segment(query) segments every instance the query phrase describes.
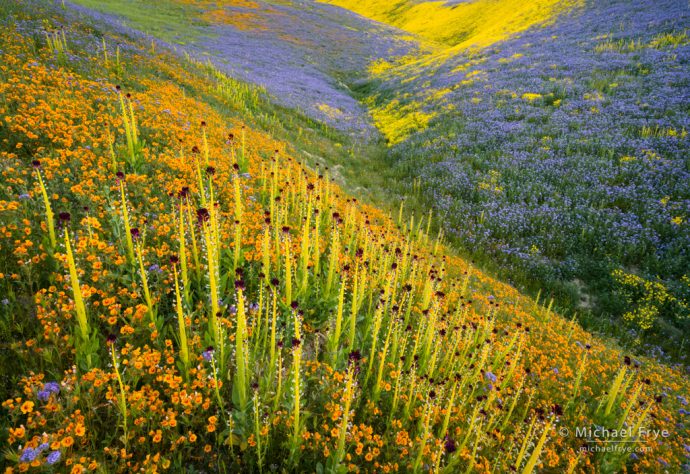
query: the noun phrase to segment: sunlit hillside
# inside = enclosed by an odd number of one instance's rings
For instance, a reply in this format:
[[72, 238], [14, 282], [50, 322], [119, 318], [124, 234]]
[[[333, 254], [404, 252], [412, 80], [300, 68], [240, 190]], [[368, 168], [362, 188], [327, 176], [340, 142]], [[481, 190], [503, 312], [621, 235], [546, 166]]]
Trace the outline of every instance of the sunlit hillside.
[[[376, 126], [375, 110], [384, 100], [413, 101], [424, 87], [400, 69], [386, 81], [372, 74], [372, 66], [430, 52], [399, 30], [374, 23], [341, 8], [310, 2], [151, 2], [134, 5], [126, 0], [63, 2], [25, 0], [0, 2], [0, 464], [6, 472], [339, 473], [354, 472], [469, 473], [677, 473], [688, 469], [688, 367], [627, 346], [609, 334], [589, 331], [575, 314], [566, 314], [549, 288], [533, 297], [505, 281], [514, 273], [503, 261], [473, 260], [458, 239], [458, 231], [475, 232], [483, 222], [450, 220], [445, 204], [471, 202], [447, 197], [458, 184], [429, 169], [452, 156], [437, 140], [450, 140], [451, 133], [432, 120], [393, 145]], [[481, 193], [500, 205], [509, 184], [474, 157], [483, 174]], [[658, 42], [644, 52], [683, 56], [686, 39], [649, 33]], [[644, 283], [653, 304], [683, 304], [674, 292]], [[680, 216], [683, 187], [669, 178], [662, 185], [679, 187], [663, 204]], [[510, 100], [557, 108], [543, 90], [539, 98], [517, 95]], [[486, 73], [514, 80], [505, 70], [491, 68], [493, 50], [486, 50]], [[460, 74], [466, 57], [458, 52], [451, 69]], [[672, 157], [660, 147], [655, 170]], [[604, 49], [628, 45], [607, 36]], [[638, 284], [630, 267], [621, 282]], [[355, 129], [339, 116], [349, 113], [357, 120]], [[319, 57], [309, 49], [326, 37]], [[631, 300], [625, 310], [635, 314], [641, 302]], [[573, 89], [560, 98], [566, 111]], [[438, 117], [455, 110], [443, 102]], [[560, 192], [544, 188], [544, 199]]]
[[390, 1], [372, 0], [324, 0], [322, 1], [349, 9], [365, 17], [394, 26], [420, 37], [432, 44], [450, 47], [457, 51], [469, 47], [482, 48], [524, 31], [531, 27], [552, 21], [559, 14], [582, 4], [580, 0], [541, 0], [531, 1], [509, 0], [498, 1], [494, 0], [419, 1], [413, 0]]

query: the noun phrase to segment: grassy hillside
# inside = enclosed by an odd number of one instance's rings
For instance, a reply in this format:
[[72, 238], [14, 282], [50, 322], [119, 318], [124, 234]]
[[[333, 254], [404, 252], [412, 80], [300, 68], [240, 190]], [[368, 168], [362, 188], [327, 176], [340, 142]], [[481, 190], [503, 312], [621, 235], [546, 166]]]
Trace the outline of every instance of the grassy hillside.
[[453, 51], [459, 51], [467, 47], [482, 48], [522, 32], [534, 26], [553, 20], [556, 15], [581, 3], [577, 0], [541, 0], [528, 2], [516, 0], [503, 1], [487, 0], [452, 1], [400, 0], [391, 2], [376, 0], [325, 0], [324, 2], [347, 8], [363, 16], [392, 25], [422, 38], [431, 44], [445, 49], [451, 47]]
[[688, 266], [690, 181], [688, 155], [688, 71], [690, 9], [675, 2], [605, 2], [590, 2], [548, 24], [486, 48], [439, 58], [433, 54], [377, 65], [373, 79], [366, 85], [368, 105], [378, 127], [388, 137], [393, 180], [407, 184], [407, 192], [423, 195], [453, 239], [485, 265], [497, 264], [519, 286], [549, 293], [561, 307], [578, 314], [591, 330], [612, 334], [634, 350], [687, 361], [690, 297]]
[[[428, 218], [409, 220], [363, 204], [332, 181], [329, 169], [299, 163], [292, 150], [337, 150], [338, 131], [316, 125], [293, 110], [273, 106], [260, 89], [228, 78], [208, 65], [183, 58], [47, 2], [0, 3], [0, 223], [0, 328], [2, 369], [0, 435], [6, 472], [352, 472], [677, 472], [687, 456], [687, 397], [689, 386], [686, 369], [628, 355], [458, 258], [430, 228]], [[603, 449], [620, 440], [636, 452]], [[625, 433], [582, 434], [599, 426]]]

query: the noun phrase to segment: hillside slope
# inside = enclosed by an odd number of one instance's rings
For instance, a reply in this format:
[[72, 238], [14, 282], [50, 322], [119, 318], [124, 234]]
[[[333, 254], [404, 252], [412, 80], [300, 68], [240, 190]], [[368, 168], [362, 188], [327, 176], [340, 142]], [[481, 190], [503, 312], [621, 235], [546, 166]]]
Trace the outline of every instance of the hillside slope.
[[688, 144], [690, 85], [690, 9], [686, 3], [673, 0], [656, 2], [607, 0], [586, 2], [548, 22], [482, 49], [415, 55], [373, 65], [366, 101], [376, 124], [390, 143], [388, 162], [392, 181], [406, 184], [407, 193], [424, 196], [455, 243], [485, 262], [494, 263], [521, 287], [553, 294], [561, 307], [577, 312], [591, 330], [614, 335], [634, 350], [685, 362], [689, 354], [687, 340], [690, 321], [690, 206], [690, 151]]
[[[477, 272], [430, 233], [427, 220], [394, 219], [342, 192], [323, 167], [309, 170], [290, 155], [291, 144], [249, 127], [236, 117], [255, 111], [262, 92], [206, 67], [99, 25], [91, 26], [51, 4], [34, 1], [0, 4], [0, 167], [0, 265], [2, 360], [2, 441], [7, 471], [194, 472], [349, 472], [621, 472], [679, 472], [687, 457], [687, 371], [645, 359], [635, 360], [508, 286]], [[634, 429], [621, 436], [576, 435], [577, 428]], [[639, 452], [605, 452], [609, 441], [624, 441]]]

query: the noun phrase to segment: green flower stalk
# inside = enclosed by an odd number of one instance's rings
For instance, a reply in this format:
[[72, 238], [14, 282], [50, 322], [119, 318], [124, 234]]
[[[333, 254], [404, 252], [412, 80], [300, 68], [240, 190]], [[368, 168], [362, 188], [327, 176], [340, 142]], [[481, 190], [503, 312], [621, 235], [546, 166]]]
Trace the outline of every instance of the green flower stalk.
[[344, 396], [343, 394], [344, 403], [342, 419], [339, 430], [336, 455], [335, 458], [335, 465], [338, 467], [343, 460], [345, 453], [345, 445], [347, 432], [347, 428], [349, 423], [351, 405], [354, 397], [355, 383], [356, 378], [355, 369], [355, 365], [353, 362], [348, 368], [347, 377], [347, 381]]
[[209, 165], [209, 149], [206, 131], [205, 122], [202, 122], [202, 145], [204, 158], [205, 162], [205, 166], [208, 167]]
[[299, 291], [302, 295], [307, 291], [308, 279], [308, 269], [310, 242], [311, 219], [313, 211], [313, 206], [311, 196], [308, 200], [306, 215], [306, 219], [303, 226], [302, 233], [300, 257], [300, 273], [301, 279]]
[[104, 58], [104, 64], [107, 69], [109, 61], [108, 54], [105, 39], [105, 37], [102, 38], [102, 43]]
[[186, 209], [187, 217], [189, 224], [189, 230], [192, 244], [191, 248], [192, 252], [192, 259], [196, 275], [197, 281], [200, 280], [200, 269], [201, 267], [200, 262], [198, 245], [197, 243], [195, 227], [193, 223], [191, 207], [187, 201]]
[[234, 228], [234, 232], [233, 269], [237, 269], [239, 265], [240, 261], [242, 246], [242, 226], [239, 221], [235, 221]]
[[273, 402], [273, 412], [277, 411], [282, 397], [282, 379], [283, 365], [283, 361], [282, 352], [278, 356], [278, 365], [276, 387], [276, 391]]
[[300, 381], [300, 377], [302, 353], [302, 349], [300, 324], [300, 318], [297, 311], [293, 311], [294, 315], [294, 329], [293, 352], [293, 395], [294, 399], [293, 410], [293, 423], [294, 429], [292, 445], [293, 449], [297, 449], [300, 443], [300, 412], [301, 408]]
[[546, 425], [539, 440], [536, 445], [521, 474], [531, 474], [535, 467], [537, 463], [546, 441], [552, 425], [552, 420], [549, 420]]
[[342, 320], [344, 305], [344, 300], [346, 285], [346, 277], [344, 274], [342, 277], [338, 300], [336, 315], [335, 327], [329, 342], [329, 350], [333, 356], [332, 360], [335, 362], [337, 355], [337, 351], [342, 329]]
[[244, 409], [247, 403], [247, 385], [246, 372], [247, 370], [245, 357], [246, 355], [246, 321], [245, 304], [243, 292], [243, 282], [237, 280], [236, 284], [237, 288], [237, 304], [235, 345], [235, 360], [236, 370], [233, 390], [235, 390], [240, 410]]
[[125, 193], [124, 179], [120, 179], [121, 206], [122, 210], [124, 224], [125, 230], [125, 235], [127, 251], [128, 260], [130, 264], [133, 264], [135, 260], [133, 240], [131, 232], [131, 228], [129, 219], [129, 215]]
[[[128, 159], [130, 166], [137, 168], [139, 157], [138, 155], [140, 142], [139, 144], [137, 123], [132, 102], [131, 100], [127, 99], [120, 92], [119, 96], [121, 109], [121, 117], [123, 122], [123, 126], [125, 130], [125, 134], [128, 152]], [[119, 49], [118, 51], [118, 64], [119, 62]]]
[[427, 404], [425, 416], [422, 425], [422, 435], [419, 444], [419, 450], [414, 462], [413, 469], [414, 472], [419, 472], [420, 466], [422, 459], [424, 451], [430, 432], [430, 424], [431, 416], [433, 409], [431, 401], [427, 399]]
[[354, 347], [356, 332], [356, 322], [358, 310], [358, 306], [357, 299], [359, 279], [358, 275], [359, 271], [359, 266], [358, 262], [355, 266], [355, 270], [353, 282], [353, 289], [352, 294], [351, 309], [349, 329], [348, 350], [351, 351]]
[[326, 286], [325, 290], [326, 294], [330, 294], [332, 287], [336, 268], [339, 264], [340, 248], [340, 234], [337, 228], [334, 228], [331, 233], [332, 233], [332, 238], [330, 246], [329, 263], [327, 277]]
[[320, 223], [320, 214], [317, 214], [315, 220], [314, 232], [313, 245], [313, 257], [314, 263], [313, 268], [314, 276], [316, 277], [320, 275], [321, 265], [321, 246]]
[[179, 249], [179, 258], [183, 289], [185, 300], [188, 300], [189, 294], [189, 286], [188, 269], [187, 256], [186, 243], [185, 222], [183, 205], [181, 203], [180, 210], [178, 231]]
[[71, 284], [77, 319], [82, 340], [85, 342], [89, 339], [90, 332], [89, 323], [87, 317], [86, 310], [81, 290], [74, 256], [70, 242], [69, 232], [66, 228], [64, 238]]
[[368, 363], [367, 370], [365, 378], [365, 385], [369, 378], [373, 363], [377, 355], [377, 344], [379, 336], [379, 332], [381, 327], [383, 314], [384, 303], [379, 303], [374, 316], [373, 321], [373, 328], [371, 332], [372, 336], [372, 340], [371, 347], [368, 359]]
[[202, 225], [202, 231], [204, 235], [204, 239], [206, 244], [210, 294], [211, 310], [210, 320], [211, 324], [211, 329], [215, 335], [216, 340], [218, 337], [218, 327], [217, 316], [220, 307], [219, 303], [217, 277], [216, 246], [208, 220], [203, 220]]
[[256, 440], [256, 449], [259, 467], [259, 471], [262, 472], [263, 466], [263, 460], [262, 439], [260, 421], [259, 398], [258, 390], [255, 390], [253, 398], [254, 416], [254, 433]]
[[388, 352], [391, 340], [391, 335], [394, 329], [395, 323], [389, 324], [389, 326], [383, 348], [381, 357], [379, 357], [379, 361], [376, 381], [374, 387], [374, 393], [372, 398], [375, 400], [378, 400], [385, 365], [387, 360]]
[[53, 249], [56, 247], [55, 219], [50, 202], [46, 187], [41, 174], [38, 168], [40, 164], [37, 160], [34, 163], [36, 170], [37, 179], [41, 190], [42, 197], [46, 211], [46, 221], [48, 229], [50, 244]]
[[457, 386], [457, 382], [452, 386], [451, 394], [448, 400], [446, 407], [446, 412], [443, 423], [441, 429], [439, 433], [439, 438], [443, 439], [447, 434], [450, 419], [454, 405], [455, 398]]
[[190, 363], [185, 320], [180, 289], [179, 286], [177, 267], [176, 263], [173, 263], [174, 280], [175, 284], [176, 307], [178, 322], [178, 333], [180, 348], [180, 359], [184, 368], [184, 372], [185, 378], [188, 378], [188, 374]]
[[116, 355], [114, 342], [109, 343], [113, 367], [117, 378], [120, 391], [118, 405], [123, 416], [123, 435], [122, 439], [125, 446], [125, 451], [127, 450], [128, 436], [128, 416], [125, 387], [119, 368], [119, 364]]
[[277, 319], [278, 293], [278, 289], [274, 287], [272, 291], [271, 329], [270, 354], [270, 371], [272, 372], [275, 366], [276, 358], [276, 341]]
[[531, 442], [532, 438], [532, 434], [535, 426], [537, 417], [534, 417], [529, 427], [525, 436], [516, 460], [513, 466], [519, 467], [526, 453], [526, 451]]
[[264, 274], [264, 279], [267, 284], [270, 279], [270, 251], [271, 241], [269, 226], [265, 226], [264, 233], [262, 244], [262, 271]]
[[151, 322], [155, 327], [156, 321], [154, 307], [148, 283], [147, 273], [144, 265], [142, 251], [140, 245], [136, 245], [136, 256], [139, 267], [140, 275], [142, 282], [142, 286], [144, 294], [145, 301], [147, 305], [147, 311], [151, 320]]
[[284, 252], [285, 258], [284, 262], [285, 272], [284, 279], [285, 277], [285, 303], [289, 305], [292, 301], [292, 263], [290, 249], [290, 239], [289, 234], [286, 234], [284, 240]]
[[242, 195], [239, 176], [235, 175], [232, 180], [233, 184], [234, 200], [234, 216], [236, 221], [241, 222], [242, 220], [243, 212]]
[[622, 367], [614, 380], [611, 388], [608, 393], [606, 400], [607, 400], [606, 406], [604, 412], [604, 416], [608, 416], [610, 414], [616, 400], [617, 399], [622, 385], [627, 371], [625, 367]]

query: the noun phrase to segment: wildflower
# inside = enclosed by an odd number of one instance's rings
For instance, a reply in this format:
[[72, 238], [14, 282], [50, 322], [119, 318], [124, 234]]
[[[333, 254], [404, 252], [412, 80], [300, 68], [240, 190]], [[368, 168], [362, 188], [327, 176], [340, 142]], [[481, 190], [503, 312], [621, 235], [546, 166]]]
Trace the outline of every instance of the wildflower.
[[20, 462], [28, 463], [32, 462], [37, 458], [40, 453], [40, 451], [34, 449], [29, 447], [24, 450], [20, 458]]
[[59, 214], [59, 218], [62, 223], [66, 223], [70, 222], [71, 218], [71, 216], [69, 212], [60, 212]]
[[38, 160], [33, 160], [32, 162], [32, 166], [37, 169], [41, 167], [41, 162]]
[[484, 376], [491, 384], [495, 383], [497, 379], [496, 375], [490, 372], [486, 372], [485, 371]]
[[61, 455], [60, 451], [53, 451], [46, 457], [46, 462], [48, 465], [52, 465], [56, 463], [60, 460]]
[[202, 354], [203, 358], [207, 361], [211, 361], [213, 357], [214, 349], [212, 346], [209, 346]]
[[45, 402], [49, 400], [51, 394], [49, 391], [45, 390], [40, 390], [37, 395], [37, 398], [41, 401]]
[[17, 197], [21, 200], [26, 200], [30, 199], [30, 195], [25, 193], [18, 196], [20, 197]]
[[445, 440], [444, 447], [446, 453], [450, 454], [456, 451], [456, 445], [454, 440], [447, 436]]
[[207, 208], [199, 208], [197, 211], [197, 219], [200, 225], [201, 223], [207, 222], [210, 218], [210, 214]]
[[45, 442], [41, 444], [40, 444], [37, 449], [41, 452], [45, 451], [45, 450], [49, 449], [50, 446], [49, 443]]
[[25, 401], [21, 406], [21, 411], [23, 414], [27, 414], [32, 412], [33, 411], [34, 403], [30, 401]]
[[133, 239], [136, 240], [140, 238], [140, 231], [137, 227], [130, 229], [130, 233]]

